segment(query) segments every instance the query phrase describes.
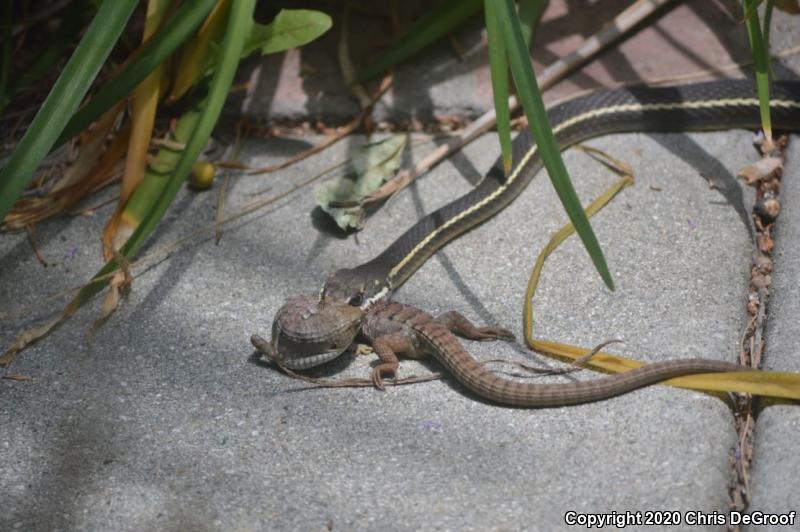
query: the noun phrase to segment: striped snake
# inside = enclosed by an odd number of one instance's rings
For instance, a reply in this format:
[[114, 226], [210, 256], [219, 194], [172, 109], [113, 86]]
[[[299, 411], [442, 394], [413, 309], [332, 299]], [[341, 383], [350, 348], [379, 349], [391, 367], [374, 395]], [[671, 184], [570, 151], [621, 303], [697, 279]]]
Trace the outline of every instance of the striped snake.
[[[736, 128], [758, 129], [761, 123], [755, 87], [750, 80], [726, 80], [680, 86], [652, 88], [642, 86], [600, 91], [562, 103], [547, 112], [560, 150], [579, 142], [605, 134], [629, 132], [673, 132], [722, 130]], [[429, 258], [449, 241], [478, 225], [501, 210], [520, 194], [543, 165], [536, 146], [527, 130], [519, 134], [512, 143], [512, 171], [505, 177], [499, 158], [480, 182], [469, 192], [422, 218], [375, 258], [351, 269], [339, 269], [328, 278], [323, 288], [325, 295], [355, 305], [367, 305], [388, 297], [401, 285]], [[771, 116], [774, 130], [800, 131], [800, 82], [777, 82], [771, 85]]]

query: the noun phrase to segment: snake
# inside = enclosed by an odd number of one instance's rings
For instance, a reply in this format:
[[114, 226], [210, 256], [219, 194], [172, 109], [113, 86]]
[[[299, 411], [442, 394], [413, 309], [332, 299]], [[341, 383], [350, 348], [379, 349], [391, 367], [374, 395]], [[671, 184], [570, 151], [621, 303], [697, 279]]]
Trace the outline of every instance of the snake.
[[[635, 132], [681, 132], [760, 128], [762, 121], [755, 83], [750, 79], [714, 81], [667, 87], [632, 86], [598, 91], [566, 101], [548, 110], [548, 118], [560, 150], [592, 138], [607, 134]], [[512, 170], [506, 174], [500, 157], [478, 184], [467, 193], [422, 218], [374, 258], [356, 267], [339, 269], [327, 278], [319, 295], [356, 306], [367, 307], [382, 299], [386, 299], [438, 250], [455, 238], [479, 225], [502, 210], [524, 190], [543, 165], [538, 148], [528, 130], [518, 133], [512, 143]], [[771, 83], [769, 104], [772, 126], [774, 130], [800, 131], [800, 82], [779, 81]]]

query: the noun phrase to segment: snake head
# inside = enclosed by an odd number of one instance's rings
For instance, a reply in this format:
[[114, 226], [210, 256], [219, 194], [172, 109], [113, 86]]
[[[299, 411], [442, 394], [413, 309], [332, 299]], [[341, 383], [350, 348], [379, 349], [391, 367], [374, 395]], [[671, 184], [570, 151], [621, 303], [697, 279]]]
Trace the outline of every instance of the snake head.
[[377, 272], [376, 268], [363, 268], [359, 267], [352, 269], [340, 269], [329, 276], [325, 282], [320, 293], [320, 301], [327, 300], [332, 300], [346, 303], [351, 306], [366, 307], [378, 300], [388, 297], [391, 293], [391, 285], [386, 277]]
[[334, 299], [312, 295], [301, 295], [288, 300], [278, 311], [273, 321], [271, 350], [268, 354], [290, 369], [304, 369], [319, 365], [338, 357], [352, 344], [360, 329], [364, 311], [358, 307]]

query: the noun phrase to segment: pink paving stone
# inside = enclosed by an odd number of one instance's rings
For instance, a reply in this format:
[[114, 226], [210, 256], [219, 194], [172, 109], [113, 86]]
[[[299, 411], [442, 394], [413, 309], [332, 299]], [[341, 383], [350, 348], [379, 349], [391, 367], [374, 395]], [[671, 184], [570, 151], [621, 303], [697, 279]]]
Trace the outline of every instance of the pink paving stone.
[[[699, 79], [717, 77], [740, 77], [745, 74], [739, 68], [713, 73], [714, 69], [749, 60], [751, 56], [738, 2], [718, 0], [708, 0], [703, 2], [672, 3], [647, 20], [639, 30], [575, 71], [565, 80], [546, 92], [545, 99], [551, 101], [594, 88], [624, 83], [649, 82], [705, 71], [709, 73]], [[440, 115], [472, 119], [493, 106], [485, 37], [481, 21], [477, 19], [453, 35], [465, 52], [462, 58], [456, 57], [453, 47], [444, 40], [396, 69], [393, 87], [376, 107], [377, 118], [395, 120], [412, 116], [426, 121]], [[340, 18], [335, 16], [336, 26], [322, 38], [303, 49], [261, 59], [249, 103], [241, 112], [258, 119], [318, 119], [343, 122], [358, 112], [357, 104], [344, 85], [339, 70], [337, 54]], [[631, 4], [625, 0], [583, 2], [552, 0], [534, 36], [533, 61], [537, 72], [573, 51]], [[385, 17], [353, 13], [348, 43], [356, 65], [364, 65], [379, 54], [391, 32]], [[780, 50], [798, 19], [776, 10], [773, 19], [773, 51]]]

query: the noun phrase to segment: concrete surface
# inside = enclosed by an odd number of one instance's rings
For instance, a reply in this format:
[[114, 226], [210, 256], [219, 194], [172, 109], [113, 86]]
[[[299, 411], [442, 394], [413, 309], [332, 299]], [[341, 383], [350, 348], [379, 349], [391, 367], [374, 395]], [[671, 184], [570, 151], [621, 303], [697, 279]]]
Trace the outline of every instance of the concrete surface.
[[[168, 258], [139, 270], [130, 299], [88, 340], [98, 301], [17, 359], [7, 372], [32, 377], [31, 381], [0, 380], [1, 530], [577, 530], [565, 523], [565, 513], [675, 511], [726, 512], [729, 455], [736, 441], [730, 409], [716, 398], [660, 385], [597, 404], [546, 410], [505, 409], [477, 400], [451, 379], [381, 391], [369, 389], [312, 390], [257, 361], [247, 338], [256, 331], [267, 335], [275, 310], [292, 294], [317, 290], [327, 272], [371, 258], [421, 216], [469, 189], [491, 165], [497, 151], [496, 137], [488, 134], [428, 174], [371, 218], [363, 232], [345, 239], [330, 233], [315, 211], [309, 187], [226, 227], [219, 246], [208, 236], [184, 244]], [[742, 328], [751, 246], [748, 216], [753, 194], [733, 177], [736, 170], [755, 157], [749, 132], [685, 135], [625, 135], [595, 139], [589, 143], [633, 164], [638, 181], [592, 220], [618, 286], [614, 294], [605, 289], [579, 243], [571, 238], [547, 263], [535, 305], [537, 336], [590, 347], [611, 337], [626, 340], [608, 350], [649, 361], [694, 356], [735, 361]], [[489, 222], [450, 244], [420, 269], [398, 293], [396, 299], [436, 312], [456, 308], [477, 321], [507, 325], [521, 338], [521, 296], [535, 256], [565, 218], [545, 174], [540, 174], [516, 202]], [[21, 329], [43, 322], [59, 305], [44, 298], [82, 284], [100, 265], [99, 231], [112, 208], [103, 206], [91, 217], [64, 218], [39, 225], [38, 234], [48, 269], [36, 262], [25, 235], [0, 236], [0, 345], [6, 346]], [[785, 174], [766, 362], [769, 368], [797, 371], [797, 243], [800, 238], [800, 154], [795, 136]], [[782, 512], [800, 509], [796, 407], [770, 407], [759, 417], [752, 483], [753, 509]], [[678, 38], [696, 38], [734, 55], [742, 52], [738, 34], [716, 22], [707, 32], [692, 31], [707, 12], [725, 15], [721, 2], [681, 6], [668, 26], [642, 32], [671, 42], [684, 61], [668, 73], [724, 62], [724, 56], [694, 57]], [[364, 138], [354, 136], [302, 164], [269, 176], [233, 178], [225, 210], [232, 214], [347, 159]], [[183, 191], [143, 254], [157, 251], [213, 221], [219, 181], [211, 193]], [[412, 101], [431, 115], [478, 112], [474, 94], [486, 86], [467, 59], [462, 79], [443, 73], [441, 90], [461, 99], [450, 107], [412, 95], [391, 104], [408, 112]], [[645, 40], [622, 48], [573, 79], [572, 90], [600, 71], [615, 80], [643, 70]], [[588, 203], [616, 179], [584, 154], [570, 150], [565, 157], [581, 198]], [[319, 140], [309, 138], [248, 140], [239, 159], [252, 166], [278, 162]], [[514, 344], [468, 344], [470, 351], [482, 358], [502, 357], [546, 367], [557, 364]], [[311, 373], [318, 376], [367, 376], [371, 358], [351, 356]], [[572, 42], [595, 25], [568, 30], [564, 4], [554, 1], [547, 28]], [[299, 86], [294, 89], [308, 115], [338, 106]], [[690, 526], [684, 521], [678, 526], [630, 527], [634, 530], [721, 530], [720, 525]], [[402, 375], [423, 374], [438, 367], [432, 362], [404, 361]], [[782, 45], [798, 41], [786, 18], [776, 17]], [[622, 2], [594, 3], [584, 16], [615, 12]], [[424, 156], [431, 144], [414, 143], [409, 161]], [[255, 99], [243, 113], [257, 116], [266, 101]], [[700, 174], [714, 176], [723, 190], [712, 190]], [[281, 88], [269, 98], [282, 105]], [[569, 378], [597, 378], [587, 372]]]
[[[599, 404], [548, 410], [498, 408], [476, 400], [450, 379], [380, 392], [369, 389], [312, 390], [252, 361], [249, 334], [267, 332], [274, 312], [287, 296], [316, 289], [326, 271], [353, 264], [381, 250], [412, 220], [471, 187], [468, 179], [482, 174], [492, 162], [496, 138], [489, 134], [425, 178], [373, 218], [358, 238], [338, 239], [317, 231], [310, 222], [314, 202], [308, 189], [227, 229], [219, 246], [207, 239], [187, 246], [139, 277], [129, 300], [87, 344], [84, 337], [97, 306], [18, 358], [12, 371], [35, 378], [30, 382], [2, 381], [4, 529], [323, 529], [329, 521], [338, 530], [377, 529], [563, 529], [566, 511], [724, 510], [728, 453], [735, 439], [727, 406], [715, 398], [658, 386]], [[693, 355], [732, 360], [743, 321], [742, 298], [747, 282], [750, 233], [739, 214], [697, 174], [717, 173], [745, 209], [751, 198], [728, 173], [751, 157], [749, 132], [689, 135], [628, 135], [594, 140], [591, 144], [630, 161], [639, 180], [593, 222], [619, 286], [616, 294], [605, 291], [577, 242], [567, 242], [547, 266], [536, 309], [540, 336], [589, 346], [614, 336], [627, 340], [616, 352], [651, 360]], [[541, 174], [514, 204], [490, 222], [453, 243], [422, 268], [399, 292], [398, 299], [437, 312], [455, 307], [476, 320], [509, 325], [520, 338], [520, 296], [534, 256], [565, 218], [547, 179]], [[79, 283], [97, 263], [95, 239], [99, 216], [45, 223], [39, 232], [45, 257], [57, 261], [75, 246], [78, 255], [46, 270], [34, 262], [23, 235], [4, 236], [2, 298], [15, 314], [35, 297]], [[268, 178], [237, 178], [227, 202], [233, 214], [269, 183], [272, 194], [339, 161], [360, 138], [353, 138], [302, 165]], [[212, 221], [215, 195], [184, 192], [177, 202], [181, 207], [149, 246], [151, 252]], [[588, 202], [613, 181], [612, 175], [581, 153], [570, 151], [566, 158], [582, 198]], [[255, 165], [280, 160], [296, 142], [248, 142], [242, 160]], [[547, 366], [554, 363], [505, 344], [471, 344], [477, 356], [501, 356]], [[370, 360], [363, 356], [322, 370], [321, 375], [366, 376]], [[419, 374], [436, 365], [405, 362], [402, 372]], [[2, 327], [5, 344], [24, 320]]]

